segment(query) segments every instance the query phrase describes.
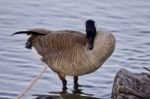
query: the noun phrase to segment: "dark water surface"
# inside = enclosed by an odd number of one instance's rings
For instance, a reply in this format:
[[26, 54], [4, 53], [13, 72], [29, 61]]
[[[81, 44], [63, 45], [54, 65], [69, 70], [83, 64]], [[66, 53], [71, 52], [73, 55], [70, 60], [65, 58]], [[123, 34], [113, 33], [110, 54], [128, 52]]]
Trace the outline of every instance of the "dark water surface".
[[[86, 19], [93, 18], [96, 22], [97, 26], [105, 30], [113, 32], [116, 38], [117, 42], [116, 48], [114, 53], [105, 63], [102, 67], [95, 72], [91, 74], [80, 77], [79, 82], [84, 87], [81, 87], [83, 94], [82, 96], [78, 95], [76, 99], [92, 99], [88, 97], [94, 97], [104, 99], [110, 99], [111, 95], [111, 90], [115, 73], [121, 68], [125, 68], [133, 72], [141, 72], [146, 71], [141, 67], [145, 66], [150, 68], [150, 0], [0, 0], [0, 65], [0, 99], [11, 99], [21, 92], [23, 88], [29, 84], [39, 72], [45, 64], [42, 63], [31, 51], [24, 48], [24, 44], [26, 40], [26, 35], [20, 35], [12, 37], [10, 35], [15, 32], [21, 30], [25, 30], [31, 28], [44, 28], [53, 30], [64, 29], [69, 29], [81, 31], [85, 31], [84, 23]], [[30, 99], [35, 97], [34, 94], [47, 94], [50, 92], [59, 92], [61, 89], [61, 83], [59, 79], [56, 74], [49, 69], [44, 75], [34, 86], [22, 99]], [[64, 99], [75, 99], [76, 96], [72, 93], [73, 86], [71, 77], [67, 77], [68, 83], [68, 88], [69, 98]], [[56, 97], [60, 95], [49, 93], [49, 95]]]

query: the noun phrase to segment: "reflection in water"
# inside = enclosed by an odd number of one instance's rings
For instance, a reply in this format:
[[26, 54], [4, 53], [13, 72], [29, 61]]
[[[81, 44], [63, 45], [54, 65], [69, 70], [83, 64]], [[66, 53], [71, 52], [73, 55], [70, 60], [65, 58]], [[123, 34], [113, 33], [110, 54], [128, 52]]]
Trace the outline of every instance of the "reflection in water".
[[37, 94], [34, 96], [38, 96], [34, 99], [99, 99], [101, 98], [92, 97], [92, 94], [87, 94], [83, 93], [80, 89], [80, 93], [78, 90], [78, 92], [74, 91], [71, 93], [69, 93], [65, 92], [67, 93], [61, 92], [49, 92], [48, 94], [44, 95]]

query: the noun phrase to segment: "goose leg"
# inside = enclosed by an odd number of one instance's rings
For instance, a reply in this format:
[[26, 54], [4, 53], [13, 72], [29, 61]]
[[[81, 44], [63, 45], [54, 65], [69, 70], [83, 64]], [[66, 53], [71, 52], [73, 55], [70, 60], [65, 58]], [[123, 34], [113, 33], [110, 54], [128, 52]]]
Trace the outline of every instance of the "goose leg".
[[78, 90], [79, 85], [78, 82], [78, 76], [74, 76], [74, 90]]
[[63, 76], [59, 74], [58, 75], [59, 77], [62, 82], [63, 88], [62, 86], [62, 91], [66, 91], [67, 89], [66, 84], [67, 86], [67, 79], [66, 81], [65, 76]]

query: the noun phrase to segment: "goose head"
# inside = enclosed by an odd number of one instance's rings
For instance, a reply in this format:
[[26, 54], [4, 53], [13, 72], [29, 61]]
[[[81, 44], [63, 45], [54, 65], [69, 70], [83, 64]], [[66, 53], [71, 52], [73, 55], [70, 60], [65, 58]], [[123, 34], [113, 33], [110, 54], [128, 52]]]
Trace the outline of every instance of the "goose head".
[[93, 49], [94, 45], [94, 41], [96, 34], [96, 30], [95, 21], [90, 19], [85, 22], [86, 30], [86, 35], [88, 43], [88, 49], [91, 50]]

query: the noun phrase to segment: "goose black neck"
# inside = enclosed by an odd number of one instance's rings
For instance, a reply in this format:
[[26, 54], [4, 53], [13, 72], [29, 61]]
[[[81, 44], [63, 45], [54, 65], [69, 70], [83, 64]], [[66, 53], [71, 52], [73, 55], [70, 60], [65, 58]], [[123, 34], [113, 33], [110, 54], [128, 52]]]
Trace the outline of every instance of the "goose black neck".
[[96, 31], [95, 22], [92, 20], [87, 20], [85, 26], [86, 24], [86, 35], [88, 42], [88, 49], [92, 50], [94, 46], [94, 40], [96, 35]]

